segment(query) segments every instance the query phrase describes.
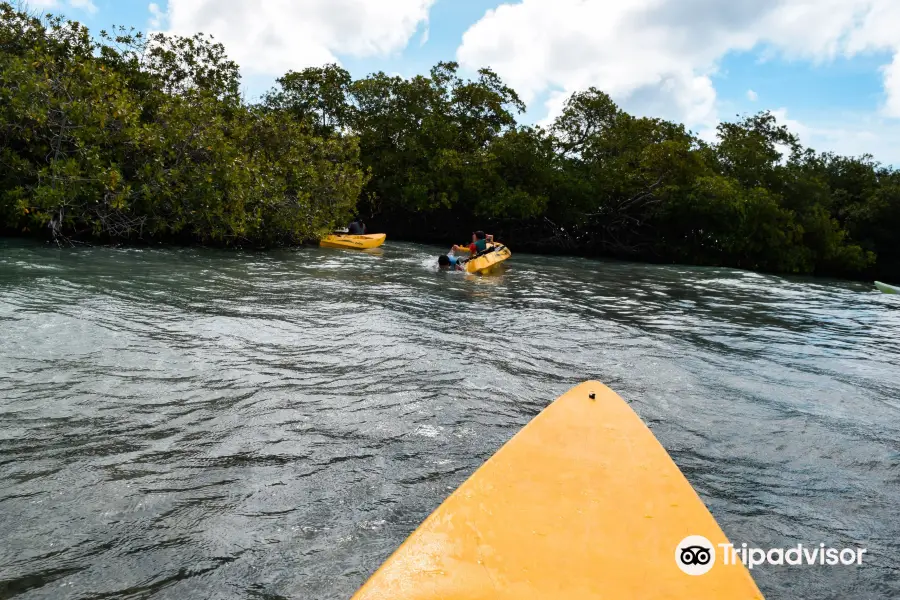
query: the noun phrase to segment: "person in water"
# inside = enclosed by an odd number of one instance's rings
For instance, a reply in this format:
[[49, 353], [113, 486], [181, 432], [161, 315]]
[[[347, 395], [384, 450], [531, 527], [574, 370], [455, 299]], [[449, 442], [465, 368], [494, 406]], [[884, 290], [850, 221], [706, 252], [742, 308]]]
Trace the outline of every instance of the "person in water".
[[446, 269], [455, 270], [459, 271], [464, 269], [462, 260], [458, 257], [455, 256], [441, 255], [438, 260], [439, 266], [442, 269]]
[[361, 217], [357, 217], [348, 227], [348, 231], [350, 235], [362, 235], [366, 234], [366, 227]]
[[483, 231], [477, 231], [473, 233], [472, 242], [469, 246], [460, 246], [454, 245], [451, 251], [453, 252], [464, 251], [468, 251], [473, 255], [487, 250], [487, 242], [493, 242], [494, 238], [493, 235], [487, 234]]

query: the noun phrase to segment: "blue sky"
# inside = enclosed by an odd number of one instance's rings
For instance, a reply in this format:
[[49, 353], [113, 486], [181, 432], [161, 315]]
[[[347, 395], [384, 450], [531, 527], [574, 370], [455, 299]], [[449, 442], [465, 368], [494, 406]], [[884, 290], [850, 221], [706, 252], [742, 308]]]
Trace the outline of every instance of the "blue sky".
[[900, 40], [889, 22], [900, 23], [900, 2], [889, 0], [659, 0], [523, 0], [502, 5], [497, 0], [333, 0], [157, 0], [157, 11], [145, 0], [32, 0], [31, 7], [46, 5], [97, 30], [116, 24], [181, 33], [212, 32], [242, 66], [246, 94], [258, 97], [282, 72], [336, 59], [357, 77], [377, 70], [406, 76], [425, 72], [439, 60], [458, 60], [469, 72], [482, 65], [491, 66], [522, 95], [530, 107], [523, 121], [542, 122], [556, 114], [567, 94], [592, 84], [610, 93], [629, 112], [678, 120], [710, 138], [717, 122], [734, 118], [736, 114], [771, 109], [812, 147], [849, 154], [872, 153], [882, 162], [900, 165], [900, 57]]

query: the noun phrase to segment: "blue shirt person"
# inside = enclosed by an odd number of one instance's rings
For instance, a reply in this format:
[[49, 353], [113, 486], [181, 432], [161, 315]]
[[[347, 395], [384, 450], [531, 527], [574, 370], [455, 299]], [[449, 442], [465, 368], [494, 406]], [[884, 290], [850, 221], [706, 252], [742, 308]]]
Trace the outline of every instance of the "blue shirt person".
[[459, 270], [463, 270], [463, 263], [459, 257], [445, 255], [441, 255], [438, 260], [439, 266], [442, 269]]

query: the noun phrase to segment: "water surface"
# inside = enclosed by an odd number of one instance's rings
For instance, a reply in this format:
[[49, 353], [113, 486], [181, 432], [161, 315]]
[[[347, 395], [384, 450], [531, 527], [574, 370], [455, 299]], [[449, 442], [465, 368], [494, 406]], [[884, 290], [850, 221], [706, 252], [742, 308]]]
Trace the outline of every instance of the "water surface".
[[897, 598], [900, 589], [900, 300], [856, 283], [775, 277], [738, 271], [518, 255], [501, 277], [479, 278], [435, 271], [437, 248], [389, 242], [380, 253], [312, 249], [259, 253], [182, 249], [50, 249], [17, 240], [0, 244], [0, 598], [323, 598], [347, 598], [449, 493], [554, 398], [582, 380], [601, 379], [628, 400], [667, 448], [733, 541], [767, 548], [803, 544], [866, 547], [863, 567], [759, 567], [753, 577], [768, 598]]

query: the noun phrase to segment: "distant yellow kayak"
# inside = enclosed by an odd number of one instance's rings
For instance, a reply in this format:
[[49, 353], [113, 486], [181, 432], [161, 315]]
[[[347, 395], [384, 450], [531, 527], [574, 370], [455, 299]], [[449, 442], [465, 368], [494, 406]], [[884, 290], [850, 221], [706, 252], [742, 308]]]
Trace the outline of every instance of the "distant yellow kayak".
[[320, 242], [320, 247], [333, 248], [358, 249], [370, 249], [382, 246], [385, 242], [386, 238], [386, 234], [353, 235], [346, 234], [335, 234], [324, 237]]
[[[728, 543], [724, 533], [672, 459], [632, 409], [614, 391], [595, 381], [578, 386], [549, 406], [470, 477], [404, 543], [354, 596], [354, 600], [595, 600], [658, 599], [683, 600], [718, 599], [743, 600], [764, 598], [743, 563], [725, 565], [719, 545]], [[685, 556], [682, 546], [689, 536], [704, 536], [720, 557], [704, 575], [688, 574], [675, 560]], [[693, 554], [709, 562], [709, 556]]]
[[505, 245], [497, 243], [487, 243], [488, 249], [495, 249], [495, 251], [484, 254], [468, 261], [465, 265], [467, 272], [473, 274], [486, 274], [492, 271], [496, 267], [511, 257], [511, 252]]

